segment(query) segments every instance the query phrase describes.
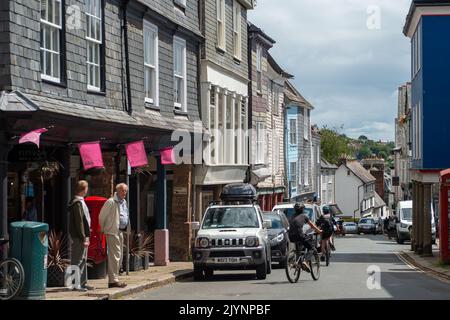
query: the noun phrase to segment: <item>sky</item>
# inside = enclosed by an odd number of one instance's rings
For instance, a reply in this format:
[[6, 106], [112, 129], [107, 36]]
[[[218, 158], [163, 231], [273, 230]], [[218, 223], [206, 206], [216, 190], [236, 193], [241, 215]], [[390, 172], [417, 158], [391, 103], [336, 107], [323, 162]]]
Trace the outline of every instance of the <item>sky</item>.
[[355, 138], [364, 135], [374, 140], [393, 141], [395, 133], [395, 120], [397, 108], [398, 87], [410, 80], [410, 41], [402, 33], [411, 0], [258, 0], [256, 8], [249, 12], [248, 19], [277, 42], [270, 51], [278, 63], [288, 72], [294, 75], [293, 84], [315, 108], [312, 113], [312, 123], [338, 129], [349, 136]]

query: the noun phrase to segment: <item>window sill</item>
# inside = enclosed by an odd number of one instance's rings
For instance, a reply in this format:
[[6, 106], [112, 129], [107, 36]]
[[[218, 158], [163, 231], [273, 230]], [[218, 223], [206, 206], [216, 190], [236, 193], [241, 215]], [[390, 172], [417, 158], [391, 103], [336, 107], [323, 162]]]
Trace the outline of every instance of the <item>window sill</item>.
[[221, 47], [218, 45], [216, 45], [216, 51], [217, 51], [221, 54], [225, 54], [226, 52], [225, 48]]
[[263, 94], [261, 90], [257, 90], [257, 95], [262, 96], [263, 96]]
[[99, 91], [88, 89], [87, 92], [89, 94], [101, 96], [106, 96], [106, 92], [102, 91]]
[[185, 111], [174, 109], [174, 113], [175, 115], [186, 116], [187, 118], [188, 114], [187, 111]]
[[63, 88], [67, 88], [67, 85], [59, 80], [54, 80], [47, 78], [42, 78], [42, 75], [41, 77], [41, 81], [44, 83], [57, 86]]
[[233, 59], [236, 64], [240, 65], [242, 61], [241, 58], [239, 58], [235, 56], [234, 55]]
[[159, 111], [161, 110], [159, 106], [157, 105], [155, 105], [147, 101], [145, 101], [145, 108], [151, 110]]

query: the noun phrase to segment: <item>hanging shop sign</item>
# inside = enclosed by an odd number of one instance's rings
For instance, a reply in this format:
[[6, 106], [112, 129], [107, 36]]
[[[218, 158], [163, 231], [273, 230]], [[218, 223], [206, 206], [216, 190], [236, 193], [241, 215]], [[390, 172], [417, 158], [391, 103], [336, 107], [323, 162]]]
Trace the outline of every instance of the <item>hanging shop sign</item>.
[[160, 150], [161, 162], [164, 166], [165, 165], [175, 164], [175, 160], [173, 147], [169, 147]]
[[145, 149], [144, 143], [141, 139], [141, 141], [138, 141], [126, 144], [125, 147], [127, 155], [128, 160], [131, 167], [131, 168], [144, 166], [148, 165], [148, 160], [147, 155]]
[[104, 166], [101, 150], [100, 144], [99, 140], [94, 142], [80, 143], [78, 146], [84, 169], [87, 170], [94, 168], [103, 168]]
[[45, 128], [39, 128], [41, 129], [34, 130], [30, 132], [23, 134], [21, 134], [21, 136], [19, 140], [19, 144], [29, 143], [33, 143], [34, 144], [39, 148], [40, 144], [40, 138], [41, 134], [46, 132], [49, 131]]

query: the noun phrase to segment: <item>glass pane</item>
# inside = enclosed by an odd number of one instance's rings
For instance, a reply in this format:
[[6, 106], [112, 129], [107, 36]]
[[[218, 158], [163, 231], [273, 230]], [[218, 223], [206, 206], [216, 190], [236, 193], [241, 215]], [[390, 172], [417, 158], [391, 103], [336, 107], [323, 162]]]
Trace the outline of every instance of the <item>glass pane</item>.
[[144, 29], [144, 34], [143, 38], [144, 42], [144, 63], [147, 64], [148, 64], [150, 60], [149, 51], [149, 32]]
[[40, 39], [40, 47], [43, 48], [45, 47], [45, 36], [44, 38], [45, 29], [44, 25], [41, 24]]
[[91, 42], [88, 41], [87, 60], [88, 62], [92, 62], [92, 57], [93, 55], [92, 50], [92, 46]]
[[54, 10], [54, 3], [53, 5], [54, 0], [48, 0], [48, 17], [47, 21], [48, 21], [52, 23], [54, 23], [54, 14], [53, 16]]
[[94, 44], [95, 54], [94, 59], [94, 63], [98, 65], [100, 64], [100, 45], [98, 44]]
[[223, 127], [223, 94], [221, 93], [219, 93], [218, 106], [218, 115], [219, 119], [218, 124], [219, 129], [222, 129]]
[[40, 67], [41, 73], [45, 73], [45, 53], [42, 49], [40, 52]]
[[47, 0], [41, 0], [41, 19], [46, 20], [47, 20]]
[[96, 32], [95, 35], [95, 39], [100, 41], [101, 39], [101, 25], [100, 20], [96, 19], [94, 19], [95, 23], [95, 28]]
[[148, 43], [149, 47], [148, 48], [148, 55], [149, 53], [148, 59], [149, 57], [148, 63], [155, 65], [155, 34], [152, 32], [149, 33]]
[[175, 81], [176, 85], [175, 87], [176, 93], [176, 100], [174, 100], [178, 103], [182, 103], [183, 81], [182, 79], [178, 78], [177, 77]]
[[230, 101], [227, 102], [226, 117], [226, 128], [228, 129], [232, 129], [231, 125], [231, 120], [232, 114], [231, 116], [232, 110], [232, 105]]
[[[216, 109], [215, 107], [211, 107], [210, 110], [210, 130], [213, 130], [215, 126], [215, 109]], [[213, 132], [212, 133], [213, 135]]]
[[96, 1], [96, 6], [95, 15], [100, 18], [101, 18], [101, 0], [96, 0], [95, 3]]
[[52, 48], [50, 48], [54, 51], [59, 52], [59, 30], [55, 28], [52, 28]]
[[144, 70], [144, 88], [146, 95], [146, 97], [150, 97], [149, 85], [150, 83], [150, 71], [148, 67], [145, 67]]
[[182, 76], [182, 51], [183, 51], [181, 46], [177, 44], [175, 46], [175, 53], [174, 51], [175, 57], [175, 74]]
[[44, 35], [45, 39], [44, 40], [45, 44], [45, 48], [47, 49], [51, 49], [51, 35], [49, 27], [45, 26], [44, 29]]
[[58, 25], [59, 27], [61, 24], [61, 18], [60, 13], [61, 7], [61, 3], [57, 1], [55, 1], [55, 14], [54, 23]]
[[95, 37], [95, 23], [93, 18], [91, 16], [90, 18], [90, 26], [89, 37], [94, 39]]
[[93, 67], [92, 65], [88, 65], [88, 71], [89, 69], [88, 76], [88, 84], [92, 86], [93, 86]]
[[60, 72], [59, 68], [60, 64], [59, 59], [59, 54], [52, 54], [53, 60], [53, 77], [58, 78], [60, 77]]
[[95, 87], [100, 87], [100, 68], [101, 67], [97, 66], [95, 68], [94, 66], [95, 78]]
[[45, 54], [45, 69], [46, 67], [45, 73], [46, 75], [50, 75], [52, 74], [51, 71], [51, 63], [52, 65], [51, 58], [51, 54], [47, 52]]
[[156, 99], [155, 92], [155, 87], [156, 81], [155, 76], [156, 78], [156, 74], [155, 70], [150, 68], [150, 76], [149, 81], [150, 79], [149, 86], [149, 97], [153, 98], [151, 99]]
[[237, 101], [235, 104], [235, 129], [237, 130], [239, 127], [239, 119], [240, 113], [239, 104]]

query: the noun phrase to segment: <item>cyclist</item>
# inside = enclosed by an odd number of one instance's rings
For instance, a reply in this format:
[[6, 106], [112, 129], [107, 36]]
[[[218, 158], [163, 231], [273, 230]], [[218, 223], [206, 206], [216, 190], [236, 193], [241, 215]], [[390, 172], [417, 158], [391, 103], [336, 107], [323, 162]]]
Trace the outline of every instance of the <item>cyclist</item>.
[[320, 244], [322, 256], [321, 257], [321, 261], [325, 261], [325, 249], [327, 246], [327, 242], [329, 242], [331, 248], [331, 240], [330, 240], [333, 234], [333, 224], [329, 217], [324, 216], [326, 215], [321, 215], [317, 221], [317, 226], [322, 230], [321, 239], [321, 246]]
[[320, 234], [322, 231], [310, 220], [308, 216], [304, 211], [305, 207], [303, 203], [296, 203], [294, 207], [294, 216], [290, 219], [289, 224], [289, 237], [290, 241], [295, 243], [297, 252], [302, 245], [308, 250], [307, 256], [306, 254], [305, 259], [302, 264], [302, 269], [309, 273], [311, 272], [310, 268], [306, 261], [310, 261], [313, 250], [312, 244], [308, 241], [304, 233], [303, 228], [307, 223], [315, 232]]
[[334, 244], [334, 239], [333, 235], [337, 229], [338, 228], [337, 223], [334, 217], [334, 215], [332, 215], [329, 207], [328, 206], [324, 206], [323, 209], [322, 208], [324, 218], [331, 222], [332, 226], [332, 233], [330, 237], [329, 238], [330, 247], [332, 251], [335, 251], [336, 250]]

